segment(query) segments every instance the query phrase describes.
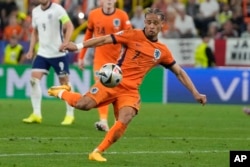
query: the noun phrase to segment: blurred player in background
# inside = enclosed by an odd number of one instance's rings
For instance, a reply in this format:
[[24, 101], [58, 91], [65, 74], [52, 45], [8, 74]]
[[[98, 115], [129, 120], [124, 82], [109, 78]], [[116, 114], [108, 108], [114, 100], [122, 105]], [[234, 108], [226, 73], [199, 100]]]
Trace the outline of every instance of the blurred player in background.
[[139, 110], [141, 101], [140, 99], [139, 88], [144, 78], [149, 71], [157, 65], [161, 65], [174, 73], [179, 80], [190, 92], [193, 95], [194, 99], [203, 105], [205, 105], [207, 100], [205, 94], [200, 94], [190, 78], [180, 65], [177, 64], [170, 50], [162, 43], [158, 42], [158, 34], [162, 29], [164, 21], [164, 13], [157, 9], [148, 9], [145, 14], [145, 29], [141, 30], [137, 29], [126, 30], [113, 34], [91, 39], [82, 43], [77, 44], [71, 43], [65, 48], [61, 48], [62, 50], [67, 49], [73, 51], [79, 50], [84, 47], [95, 47], [111, 43], [115, 44], [118, 43], [122, 43], [125, 51], [124, 53], [117, 62], [123, 72], [123, 78], [120, 84], [113, 88], [106, 88], [99, 82], [95, 83], [91, 88], [90, 91], [83, 95], [78, 93], [69, 92], [70, 87], [66, 85], [51, 87], [48, 91], [49, 95], [57, 97], [66, 101], [71, 105], [82, 110], [89, 110], [95, 107], [112, 103], [113, 104], [116, 121], [115, 123], [107, 133], [102, 142], [89, 155], [89, 160], [99, 161], [102, 162], [108, 160], [101, 155], [106, 150], [121, 137], [122, 137], [128, 125], [137, 114]]
[[17, 36], [15, 35], [13, 35], [9, 40], [8, 44], [5, 46], [4, 51], [4, 55], [3, 64], [17, 65], [20, 64], [24, 63], [25, 59], [25, 54], [23, 46], [19, 43], [19, 40]]
[[213, 51], [209, 45], [209, 42], [211, 38], [209, 34], [205, 33], [202, 33], [201, 35], [202, 41], [195, 49], [195, 67], [200, 68], [209, 68], [214, 67], [216, 66], [215, 57]]
[[[88, 19], [88, 26], [87, 30], [85, 34], [84, 41], [85, 41], [93, 37], [97, 37], [118, 32], [127, 29], [131, 29], [132, 27], [130, 23], [128, 15], [123, 11], [115, 7], [116, 0], [100, 0], [102, 7], [90, 11]], [[95, 73], [106, 63], [116, 63], [121, 51], [121, 45], [108, 44], [106, 45], [95, 48], [94, 53], [93, 65], [93, 69]], [[94, 124], [96, 128], [101, 131], [109, 131], [108, 120], [108, 105], [106, 105], [98, 108], [99, 116], [99, 121]], [[78, 64], [80, 69], [83, 69], [84, 62], [83, 62], [86, 52], [87, 48], [83, 48], [79, 54]], [[95, 82], [99, 79], [95, 76]]]
[[[33, 29], [31, 37], [29, 50], [26, 56], [29, 59], [33, 58], [34, 54], [35, 45], [38, 41], [39, 45], [37, 55], [33, 61], [31, 77], [30, 81], [31, 85], [31, 91], [30, 93], [33, 112], [28, 118], [23, 119], [23, 122], [28, 123], [41, 123], [42, 119], [41, 108], [42, 95], [40, 81], [44, 75], [49, 73], [50, 67], [53, 67], [55, 71], [58, 76], [60, 84], [70, 84], [68, 77], [69, 71], [69, 67], [68, 58], [65, 52], [60, 52], [59, 48], [65, 45], [69, 42], [71, 35], [74, 29], [73, 25], [68, 15], [63, 7], [55, 3], [53, 3], [49, 0], [39, 0], [40, 5], [39, 5], [32, 10], [32, 23]], [[66, 103], [67, 112], [65, 117], [61, 125], [71, 125], [74, 121], [74, 108], [70, 106]]]

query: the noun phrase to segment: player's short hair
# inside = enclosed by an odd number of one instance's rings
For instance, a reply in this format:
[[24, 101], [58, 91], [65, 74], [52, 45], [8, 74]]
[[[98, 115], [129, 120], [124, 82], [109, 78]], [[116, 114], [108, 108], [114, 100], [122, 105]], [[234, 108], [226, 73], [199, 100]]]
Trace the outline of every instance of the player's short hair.
[[145, 11], [145, 19], [147, 15], [150, 14], [155, 14], [160, 16], [162, 21], [166, 20], [165, 19], [165, 15], [164, 14], [160, 9], [156, 8], [146, 8]]

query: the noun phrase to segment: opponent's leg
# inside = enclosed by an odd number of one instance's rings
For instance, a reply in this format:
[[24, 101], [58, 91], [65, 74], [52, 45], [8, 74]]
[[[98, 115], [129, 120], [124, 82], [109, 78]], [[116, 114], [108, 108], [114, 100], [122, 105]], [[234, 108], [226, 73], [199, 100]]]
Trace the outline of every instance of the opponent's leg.
[[40, 80], [34, 77], [32, 77], [30, 81], [31, 85], [31, 90], [30, 95], [33, 111], [33, 113], [28, 117], [23, 119], [23, 122], [28, 123], [41, 123], [42, 121], [41, 106], [42, 96], [42, 92], [40, 84]]
[[[74, 116], [74, 107], [70, 106], [67, 102], [65, 102], [66, 106], [66, 114], [63, 121], [62, 120], [61, 125], [69, 125], [73, 124], [75, 119]], [[69, 85], [71, 87], [71, 91], [74, 91], [72, 86], [71, 85], [69, 81], [67, 85]]]

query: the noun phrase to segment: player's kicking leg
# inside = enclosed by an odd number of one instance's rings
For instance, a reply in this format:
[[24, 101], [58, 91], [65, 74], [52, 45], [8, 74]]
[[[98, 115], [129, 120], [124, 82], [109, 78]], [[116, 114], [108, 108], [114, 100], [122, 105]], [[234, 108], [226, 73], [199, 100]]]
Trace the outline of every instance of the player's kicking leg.
[[71, 91], [71, 87], [68, 85], [60, 85], [58, 86], [54, 86], [49, 89], [48, 90], [48, 94], [51, 96], [58, 97], [58, 96], [60, 93], [61, 92], [64, 90], [69, 91]]

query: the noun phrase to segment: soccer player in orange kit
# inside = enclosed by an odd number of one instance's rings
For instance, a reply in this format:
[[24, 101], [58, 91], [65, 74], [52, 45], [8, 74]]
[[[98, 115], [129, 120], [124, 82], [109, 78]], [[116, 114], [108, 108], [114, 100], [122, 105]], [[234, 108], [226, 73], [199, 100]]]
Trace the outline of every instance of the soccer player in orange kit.
[[83, 110], [89, 110], [93, 108], [112, 103], [113, 104], [116, 121], [100, 144], [89, 155], [89, 160], [103, 162], [108, 160], [101, 154], [106, 150], [122, 136], [127, 128], [128, 124], [132, 121], [133, 117], [136, 116], [139, 111], [140, 105], [140, 99], [139, 88], [145, 76], [151, 69], [157, 65], [161, 65], [174, 73], [179, 80], [190, 92], [193, 96], [195, 100], [203, 105], [205, 105], [207, 101], [206, 95], [200, 94], [190, 78], [180, 65], [177, 64], [170, 50], [163, 44], [158, 41], [158, 34], [161, 30], [164, 20], [164, 14], [158, 9], [154, 9], [148, 8], [145, 14], [145, 30], [139, 30], [134, 29], [130, 30], [126, 30], [113, 34], [91, 39], [82, 43], [75, 44], [71, 42], [67, 46], [61, 48], [62, 52], [64, 50], [75, 51], [85, 47], [95, 47], [112, 43], [122, 43], [125, 51], [120, 57], [117, 63], [121, 68], [123, 72], [123, 79], [119, 85], [113, 88], [106, 88], [99, 82], [95, 83], [87, 93], [83, 95], [79, 93], [70, 92], [70, 87], [67, 85], [51, 87], [48, 91], [49, 95], [57, 97], [67, 102], [75, 108]]
[[[116, 0], [101, 0], [102, 7], [93, 10], [89, 13], [87, 30], [85, 34], [84, 41], [85, 41], [93, 37], [97, 37], [106, 35], [118, 32], [122, 30], [131, 29], [132, 27], [127, 14], [123, 11], [119, 9], [115, 8]], [[119, 54], [121, 50], [121, 45], [109, 44], [95, 48], [94, 52], [93, 67], [94, 73], [100, 70], [101, 67], [106, 63], [116, 63]], [[97, 122], [95, 124], [96, 129], [102, 131], [108, 131], [109, 129], [107, 118], [108, 118], [108, 105], [101, 106], [103, 107], [98, 107], [99, 117], [100, 120]], [[83, 61], [87, 48], [83, 48], [79, 54], [78, 61], [78, 65], [80, 69], [83, 69]], [[95, 81], [99, 80], [95, 75]]]

